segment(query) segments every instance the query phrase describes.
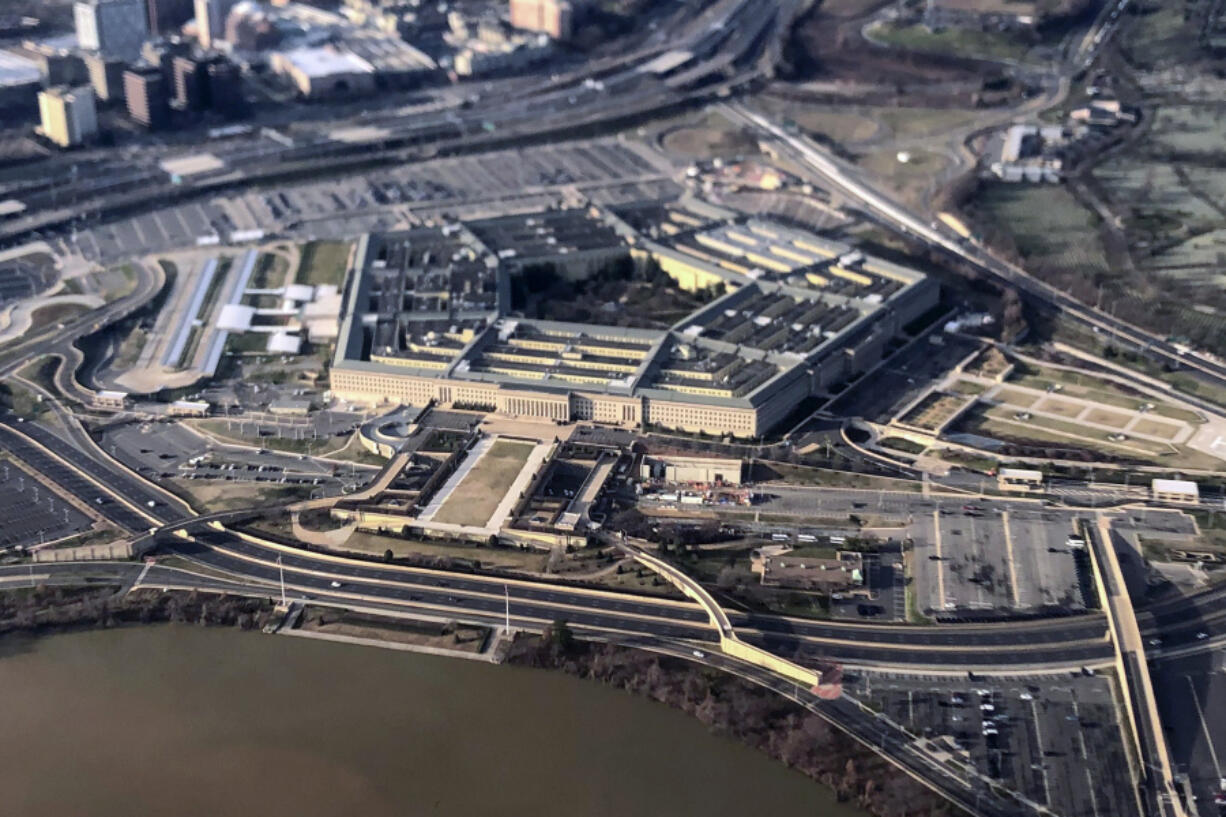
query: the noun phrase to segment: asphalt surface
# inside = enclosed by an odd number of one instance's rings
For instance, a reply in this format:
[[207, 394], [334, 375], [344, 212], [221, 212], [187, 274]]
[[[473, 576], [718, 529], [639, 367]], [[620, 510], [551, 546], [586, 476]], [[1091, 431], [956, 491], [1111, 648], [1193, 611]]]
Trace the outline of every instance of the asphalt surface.
[[[106, 464], [65, 441], [37, 423], [21, 422], [10, 416], [0, 417], [0, 424], [7, 432], [4, 439], [12, 441], [15, 436], [24, 435], [65, 460], [102, 486], [106, 486], [105, 491], [125, 499], [141, 508], [141, 514], [133, 514], [124, 526], [134, 531], [147, 530], [151, 522], [143, 517], [143, 513], [157, 521], [167, 522], [182, 518], [184, 512], [171, 506], [165, 496], [116, 463]], [[140, 518], [143, 524], [134, 527], [129, 523]], [[51, 459], [38, 451], [44, 460]], [[94, 487], [92, 492], [97, 493], [102, 489]], [[27, 442], [28, 449], [36, 449]]]
[[[8, 427], [6, 419], [0, 419], [0, 445], [9, 451], [22, 463], [52, 480], [65, 491], [95, 508], [97, 512], [109, 521], [133, 533], [147, 531], [150, 526], [149, 520], [115, 499], [113, 495], [101, 489], [77, 471], [45, 453], [21, 434]], [[84, 458], [70, 450], [66, 452], [69, 462], [76, 462]], [[60, 446], [70, 448], [64, 444], [60, 442]]]
[[[510, 594], [512, 615], [550, 621], [562, 618], [576, 625], [664, 637], [711, 639], [705, 614], [697, 606], [670, 604], [629, 595], [585, 593], [556, 584], [537, 584], [426, 570], [406, 570], [353, 561], [338, 562], [304, 553], [281, 553], [218, 531], [197, 532], [195, 544], [168, 537], [164, 547], [214, 569], [274, 584], [281, 580], [276, 561], [279, 554], [287, 583], [313, 591], [331, 592], [331, 582], [340, 580], [345, 592], [393, 602], [427, 604], [494, 616], [505, 613], [504, 589]], [[744, 638], [782, 652], [799, 652], [804, 659], [982, 667], [995, 664], [1095, 663], [1111, 656], [1101, 618], [1039, 625], [1034, 642], [1019, 633], [1018, 627], [908, 628], [732, 615], [732, 621]]]

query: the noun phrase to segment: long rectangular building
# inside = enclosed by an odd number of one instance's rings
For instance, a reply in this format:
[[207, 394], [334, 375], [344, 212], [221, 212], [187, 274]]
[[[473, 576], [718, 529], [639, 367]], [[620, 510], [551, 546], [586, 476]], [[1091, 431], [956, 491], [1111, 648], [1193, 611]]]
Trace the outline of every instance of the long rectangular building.
[[[761, 219], [744, 220], [704, 204], [688, 229], [673, 232], [666, 243], [650, 237], [616, 214], [594, 210], [520, 216], [533, 236], [564, 217], [588, 221], [590, 229], [555, 232], [585, 236], [585, 245], [552, 239], [533, 248], [505, 217], [490, 222], [367, 236], [360, 242], [344, 296], [341, 328], [331, 373], [332, 392], [350, 402], [448, 405], [564, 422], [573, 420], [754, 438], [774, 428], [807, 398], [878, 363], [887, 342], [938, 302], [939, 285], [919, 272], [866, 256], [849, 246]], [[685, 289], [704, 289], [718, 283], [725, 293], [665, 331], [517, 318], [509, 312], [509, 279], [530, 263], [574, 263], [618, 253], [658, 265]]]

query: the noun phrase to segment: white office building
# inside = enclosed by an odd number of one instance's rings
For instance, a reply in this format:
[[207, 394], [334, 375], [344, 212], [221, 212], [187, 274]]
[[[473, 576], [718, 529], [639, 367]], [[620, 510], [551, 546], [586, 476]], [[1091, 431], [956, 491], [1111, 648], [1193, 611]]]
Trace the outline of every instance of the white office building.
[[91, 87], [85, 86], [73, 89], [57, 87], [39, 93], [41, 131], [47, 139], [60, 147], [66, 148], [79, 145], [95, 136], [98, 132], [95, 97]]
[[149, 37], [147, 9], [143, 0], [78, 0], [74, 7], [75, 27], [79, 46], [83, 49], [134, 62], [140, 55], [141, 46]]

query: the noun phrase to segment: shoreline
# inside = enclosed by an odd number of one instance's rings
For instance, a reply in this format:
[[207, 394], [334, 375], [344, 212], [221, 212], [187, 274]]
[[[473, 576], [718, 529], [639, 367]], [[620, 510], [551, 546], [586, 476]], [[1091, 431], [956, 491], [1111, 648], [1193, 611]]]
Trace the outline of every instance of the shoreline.
[[[732, 675], [706, 670], [686, 661], [623, 647], [547, 635], [522, 635], [514, 640], [502, 664], [557, 672], [619, 688], [679, 710], [702, 722], [713, 734], [729, 738], [757, 750], [833, 792], [838, 799], [878, 817], [941, 817], [962, 814], [958, 809], [840, 731], [786, 699]], [[180, 623], [258, 631], [277, 618], [272, 604], [265, 600], [183, 591], [166, 593], [138, 590], [119, 598], [112, 585], [74, 588], [31, 587], [13, 604], [15, 593], [0, 592], [0, 645], [6, 637], [34, 638], [92, 630], [126, 628], [151, 624]], [[381, 639], [294, 630], [280, 633], [297, 637], [492, 663], [486, 656]]]

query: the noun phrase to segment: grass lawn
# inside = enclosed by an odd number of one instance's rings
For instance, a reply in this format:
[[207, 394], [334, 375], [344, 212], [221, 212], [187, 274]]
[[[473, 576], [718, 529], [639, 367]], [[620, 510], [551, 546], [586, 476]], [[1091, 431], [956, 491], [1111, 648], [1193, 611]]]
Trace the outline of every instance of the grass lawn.
[[442, 505], [432, 521], [444, 523], [477, 526], [483, 526], [490, 518], [515, 479], [523, 468], [535, 446], [531, 443], [498, 439], [472, 468]]
[[1114, 456], [1131, 458], [1173, 468], [1212, 468], [1221, 466], [1221, 461], [1180, 447], [1131, 437], [1122, 442], [1113, 442], [1106, 439], [1106, 433], [1074, 423], [1042, 417], [1034, 417], [1024, 422], [1015, 421], [1008, 410], [994, 409], [985, 414], [965, 418], [963, 429], [989, 436], [1082, 448]]
[[480, 562], [482, 568], [498, 568], [526, 572], [542, 572], [548, 561], [549, 553], [532, 549], [479, 547], [456, 543], [440, 543], [410, 540], [363, 531], [356, 531], [337, 549], [382, 557], [389, 548], [397, 558], [416, 556], [448, 558]]
[[736, 155], [754, 155], [758, 153], [757, 141], [743, 132], [743, 128], [733, 123], [715, 111], [708, 111], [702, 119], [670, 131], [663, 138], [662, 145], [666, 151], [688, 158], [709, 158]]
[[86, 306], [76, 303], [53, 303], [38, 308], [32, 313], [30, 331], [36, 331], [51, 325], [67, 321], [89, 310]]
[[872, 39], [896, 47], [925, 52], [991, 59], [1003, 59], [1018, 60], [1023, 58], [1030, 47], [1026, 42], [1005, 32], [979, 31], [964, 29], [949, 29], [932, 32], [922, 25], [899, 25], [895, 23], [881, 23], [870, 28], [867, 33]]
[[249, 285], [250, 289], [276, 289], [285, 286], [288, 271], [288, 263], [284, 257], [271, 253], [262, 253], [259, 258]]
[[303, 246], [301, 261], [295, 276], [295, 283], [311, 285], [332, 284], [339, 287], [343, 285], [348, 265], [350, 246], [348, 242], [332, 241], [312, 241]]
[[906, 438], [898, 437], [889, 437], [880, 440], [879, 445], [888, 448], [915, 455], [919, 455], [928, 447]]
[[1123, 414], [1116, 412], [1095, 408], [1090, 411], [1085, 418], [1087, 422], [1109, 426], [1115, 428], [1124, 428], [1132, 418], [1128, 415]]
[[1148, 403], [1153, 404], [1152, 414], [1190, 424], [1200, 424], [1204, 419], [1196, 412], [1156, 401], [1143, 395], [1135, 395], [1118, 388], [1111, 382], [1092, 375], [1058, 369], [1038, 368], [1023, 363], [1009, 382], [1026, 387], [1045, 390], [1051, 385], [1060, 384], [1063, 394], [1086, 399], [1108, 406], [1135, 410]]
[[204, 480], [171, 479], [171, 483], [188, 496], [194, 508], [210, 511], [224, 511], [264, 505], [279, 501], [290, 502], [309, 497], [311, 488], [307, 486], [265, 486], [249, 483], [215, 483]]
[[951, 386], [949, 390], [956, 393], [970, 396], [982, 394], [986, 389], [986, 387], [976, 382], [967, 380], [957, 380]]
[[242, 436], [224, 419], [204, 419], [195, 421], [194, 425], [220, 439], [240, 445], [257, 446], [277, 451], [321, 457], [331, 457], [347, 447], [350, 442], [350, 437], [329, 437], [296, 439], [291, 437], [267, 436]]
[[1173, 439], [1178, 432], [1178, 427], [1170, 423], [1162, 422], [1150, 419], [1143, 419], [1138, 421], [1133, 427], [1133, 431], [1140, 434], [1168, 439]]
[[1061, 287], [1075, 281], [1116, 280], [1118, 273], [1109, 267], [1098, 233], [1098, 217], [1081, 205], [1063, 185], [1032, 185], [997, 183], [985, 183], [967, 208], [975, 223], [986, 224], [1011, 237], [1029, 269]]
[[911, 158], [905, 163], [898, 160], [898, 150], [888, 149], [866, 154], [858, 159], [858, 164], [875, 175], [891, 188], [906, 202], [916, 204], [922, 202], [926, 192], [933, 184], [933, 180], [948, 168], [951, 162], [946, 155], [924, 150], [907, 150]]
[[836, 487], [918, 492], [922, 491], [922, 485], [918, 482], [900, 479], [893, 479], [773, 462], [763, 463], [779, 475], [779, 481], [786, 484], [807, 485], [822, 485]]

